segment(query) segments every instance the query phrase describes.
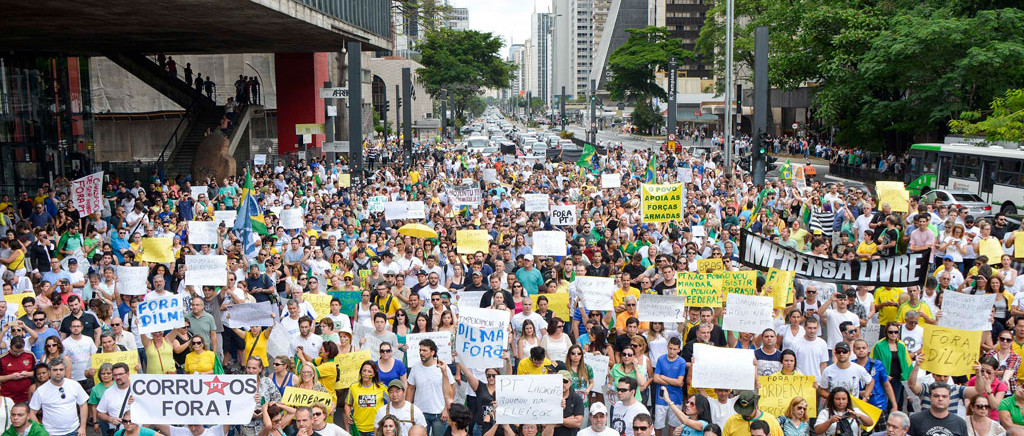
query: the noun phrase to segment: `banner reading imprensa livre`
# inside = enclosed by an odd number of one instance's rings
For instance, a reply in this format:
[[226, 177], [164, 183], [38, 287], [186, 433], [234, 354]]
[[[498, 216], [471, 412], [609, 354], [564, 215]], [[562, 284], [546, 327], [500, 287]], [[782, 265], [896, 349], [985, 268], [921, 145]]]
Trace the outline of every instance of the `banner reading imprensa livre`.
[[740, 262], [749, 267], [764, 271], [774, 268], [781, 270], [794, 271], [799, 278], [842, 284], [855, 284], [869, 286], [903, 287], [912, 286], [923, 286], [927, 273], [929, 260], [926, 253], [914, 253], [864, 261], [839, 261], [802, 253], [775, 243], [743, 229], [740, 244]]

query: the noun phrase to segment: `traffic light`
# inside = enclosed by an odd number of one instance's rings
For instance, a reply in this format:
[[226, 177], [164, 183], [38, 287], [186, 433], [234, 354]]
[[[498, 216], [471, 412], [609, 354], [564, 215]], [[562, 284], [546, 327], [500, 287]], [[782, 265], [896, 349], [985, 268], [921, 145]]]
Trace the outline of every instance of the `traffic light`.
[[390, 101], [385, 101], [384, 108], [384, 112], [386, 113], [390, 111]]
[[399, 97], [397, 99], [396, 109], [400, 109], [402, 106], [402, 99], [403, 98]]
[[766, 163], [765, 170], [766, 173], [771, 171], [777, 168], [776, 162], [778, 158], [765, 154], [764, 153]]
[[744, 157], [739, 160], [739, 167], [745, 171], [750, 172], [751, 170], [752, 156], [746, 156], [748, 157]]

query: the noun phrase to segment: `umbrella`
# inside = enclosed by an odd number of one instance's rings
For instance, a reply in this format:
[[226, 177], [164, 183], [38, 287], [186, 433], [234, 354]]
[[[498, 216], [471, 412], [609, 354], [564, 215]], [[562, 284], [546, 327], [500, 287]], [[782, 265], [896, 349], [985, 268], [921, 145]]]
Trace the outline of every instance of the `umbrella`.
[[409, 236], [419, 238], [437, 238], [438, 236], [437, 232], [423, 224], [414, 223], [410, 224], [406, 224], [398, 229], [398, 233]]

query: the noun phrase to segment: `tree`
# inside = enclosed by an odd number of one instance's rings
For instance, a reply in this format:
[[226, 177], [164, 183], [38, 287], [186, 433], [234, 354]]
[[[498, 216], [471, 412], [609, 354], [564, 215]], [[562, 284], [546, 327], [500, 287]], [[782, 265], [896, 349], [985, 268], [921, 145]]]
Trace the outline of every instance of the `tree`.
[[950, 127], [953, 132], [969, 135], [984, 135], [988, 141], [1006, 141], [1024, 143], [1024, 89], [1013, 89], [1007, 91], [1004, 97], [996, 98], [990, 105], [991, 111], [970, 111], [962, 113], [959, 119], [950, 121]]
[[503, 45], [502, 41], [491, 34], [472, 30], [457, 30], [442, 28], [435, 32], [428, 33], [424, 41], [416, 47], [422, 54], [422, 68], [417, 69], [418, 79], [425, 87], [427, 92], [436, 99], [440, 94], [442, 89], [446, 89], [449, 95], [454, 95], [455, 116], [463, 120], [470, 101], [486, 88], [499, 89], [506, 88], [513, 77], [513, 65], [503, 60], [498, 54]]
[[682, 40], [670, 37], [666, 27], [649, 26], [643, 29], [625, 29], [631, 36], [609, 56], [608, 67], [614, 76], [607, 84], [611, 99], [620, 101], [629, 98], [645, 101], [651, 97], [666, 98], [666, 92], [655, 81], [655, 70], [667, 70], [670, 58], [674, 56], [680, 61], [693, 57], [693, 53], [682, 48]]
[[392, 0], [392, 10], [396, 13], [402, 16], [404, 27], [408, 28], [410, 32], [417, 35], [422, 34], [428, 34], [446, 26], [453, 9], [447, 2], [438, 0]]
[[645, 102], [638, 102], [635, 107], [630, 118], [632, 123], [639, 131], [652, 134], [652, 130], [664, 126], [664, 117], [652, 108], [651, 105]]

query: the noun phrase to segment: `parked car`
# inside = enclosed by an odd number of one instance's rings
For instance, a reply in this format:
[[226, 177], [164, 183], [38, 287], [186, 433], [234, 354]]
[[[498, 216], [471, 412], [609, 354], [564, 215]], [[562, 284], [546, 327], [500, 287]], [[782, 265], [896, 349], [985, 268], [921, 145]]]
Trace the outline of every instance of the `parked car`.
[[975, 193], [964, 191], [957, 191], [941, 189], [929, 190], [920, 200], [925, 203], [934, 203], [937, 199], [949, 207], [952, 215], [952, 211], [967, 208], [968, 214], [978, 218], [994, 216], [994, 212], [992, 206]]

